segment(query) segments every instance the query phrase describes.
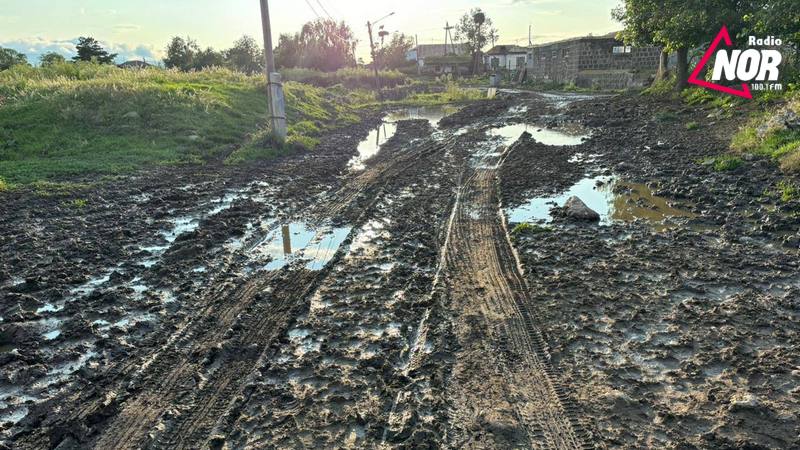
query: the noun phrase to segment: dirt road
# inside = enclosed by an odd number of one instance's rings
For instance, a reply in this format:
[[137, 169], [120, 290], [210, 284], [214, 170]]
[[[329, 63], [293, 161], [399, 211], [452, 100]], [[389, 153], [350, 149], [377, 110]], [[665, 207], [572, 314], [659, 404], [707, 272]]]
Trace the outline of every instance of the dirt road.
[[[363, 124], [330, 135], [316, 152], [238, 170], [230, 167], [186, 168], [146, 174], [79, 193], [9, 193], [2, 221], [12, 232], [2, 238], [0, 271], [2, 370], [0, 406], [4, 444], [11, 448], [521, 448], [558, 449], [693, 445], [702, 449], [755, 444], [774, 449], [797, 443], [796, 351], [797, 326], [797, 250], [775, 241], [768, 251], [749, 247], [752, 271], [732, 273], [733, 255], [718, 259], [692, 253], [693, 261], [709, 270], [690, 283], [690, 261], [665, 263], [650, 249], [708, 242], [719, 226], [745, 246], [756, 232], [746, 227], [723, 228], [737, 217], [718, 217], [708, 211], [718, 196], [679, 194], [700, 186], [673, 177], [677, 170], [699, 174], [700, 165], [675, 167], [678, 147], [665, 150], [657, 140], [675, 130], [647, 129], [646, 107], [619, 99], [620, 110], [603, 110], [610, 100], [568, 95], [505, 93], [497, 100], [468, 106], [458, 111], [423, 110], [368, 114]], [[694, 353], [711, 350], [710, 336], [700, 337], [701, 322], [681, 322], [672, 307], [642, 309], [638, 306], [654, 292], [647, 280], [666, 282], [670, 263], [685, 271], [668, 289], [683, 290], [679, 302], [731, 283], [732, 276], [750, 280], [750, 295], [779, 309], [747, 309], [750, 318], [773, 327], [768, 332], [737, 321], [740, 336], [758, 336], [758, 349], [737, 352], [705, 369]], [[550, 206], [563, 193], [578, 193], [603, 215], [599, 224], [567, 224]], [[766, 167], [736, 189], [753, 191], [772, 181]], [[615, 277], [621, 263], [659, 268], [639, 271], [638, 278]], [[768, 440], [754, 427], [734, 425], [752, 418], [773, 424]], [[738, 288], [702, 298], [725, 303], [743, 292]], [[633, 334], [632, 309], [648, 328], [642, 339]], [[657, 370], [657, 377], [625, 378], [630, 370]], [[540, 220], [538, 228], [510, 231], [519, 222]], [[610, 301], [619, 293], [625, 303], [600, 307], [598, 297]], [[699, 151], [711, 153], [719, 141], [710, 136]], [[638, 182], [662, 184], [660, 197]], [[688, 422], [687, 397], [697, 406]], [[615, 354], [642, 366], [620, 365]], [[725, 316], [715, 309], [708, 324]], [[628, 147], [627, 159], [616, 151]]]

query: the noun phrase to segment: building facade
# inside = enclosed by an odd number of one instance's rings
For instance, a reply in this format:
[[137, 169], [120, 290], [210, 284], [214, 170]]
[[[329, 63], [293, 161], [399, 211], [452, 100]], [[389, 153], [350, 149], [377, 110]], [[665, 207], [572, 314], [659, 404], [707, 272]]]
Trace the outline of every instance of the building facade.
[[500, 70], [516, 71], [527, 67], [530, 57], [530, 48], [512, 45], [496, 45], [485, 54], [483, 59], [487, 70], [493, 71]]
[[616, 39], [613, 33], [605, 36], [589, 36], [569, 39], [552, 43], [533, 46], [530, 51], [527, 67], [528, 71], [528, 78], [537, 81], [564, 84], [574, 84], [580, 87], [608, 89], [620, 89], [632, 87], [642, 87], [646, 85], [658, 69], [661, 47], [631, 47]]

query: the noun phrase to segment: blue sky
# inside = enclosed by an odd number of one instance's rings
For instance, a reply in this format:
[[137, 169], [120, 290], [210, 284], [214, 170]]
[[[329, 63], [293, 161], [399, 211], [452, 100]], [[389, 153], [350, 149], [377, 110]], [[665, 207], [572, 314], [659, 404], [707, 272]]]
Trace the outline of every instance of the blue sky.
[[[76, 37], [89, 35], [99, 40], [123, 59], [160, 59], [170, 37], [177, 35], [194, 37], [201, 45], [224, 49], [240, 36], [247, 34], [260, 39], [259, 0], [0, 0], [0, 46], [13, 48], [29, 55], [29, 59], [34, 63], [43, 52], [56, 51], [68, 56], [73, 55]], [[505, 0], [483, 1], [455, 0], [356, 1], [348, 0], [271, 0], [270, 4], [275, 40], [278, 33], [297, 31], [303, 23], [320, 16], [344, 20], [353, 28], [360, 41], [357, 53], [366, 59], [368, 52], [366, 22], [395, 11], [394, 16], [382, 22], [388, 31], [400, 31], [419, 38], [420, 43], [443, 43], [445, 22], [455, 23], [461, 15], [473, 7], [481, 7], [494, 22], [501, 36], [499, 44], [527, 44], [528, 25], [533, 25], [533, 41], [538, 43], [587, 34], [603, 34], [621, 28], [610, 17], [610, 11], [620, 0]]]

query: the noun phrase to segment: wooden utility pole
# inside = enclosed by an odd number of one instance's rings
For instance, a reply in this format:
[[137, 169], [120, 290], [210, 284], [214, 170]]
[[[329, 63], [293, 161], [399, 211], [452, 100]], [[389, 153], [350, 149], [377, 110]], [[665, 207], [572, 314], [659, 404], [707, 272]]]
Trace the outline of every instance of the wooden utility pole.
[[271, 27], [269, 13], [268, 0], [260, 0], [262, 21], [262, 28], [264, 41], [265, 61], [265, 73], [267, 80], [267, 91], [269, 120], [272, 133], [277, 137], [282, 140], [287, 137], [287, 124], [285, 112], [285, 100], [282, 87], [281, 76], [275, 69], [271, 32]]
[[453, 41], [451, 36], [450, 35], [450, 30], [454, 28], [455, 27], [450, 26], [448, 21], [446, 24], [445, 31], [444, 56], [447, 56], [448, 52], [447, 54], [448, 37], [450, 40], [451, 45], [453, 45], [453, 52], [455, 55], [455, 49]]

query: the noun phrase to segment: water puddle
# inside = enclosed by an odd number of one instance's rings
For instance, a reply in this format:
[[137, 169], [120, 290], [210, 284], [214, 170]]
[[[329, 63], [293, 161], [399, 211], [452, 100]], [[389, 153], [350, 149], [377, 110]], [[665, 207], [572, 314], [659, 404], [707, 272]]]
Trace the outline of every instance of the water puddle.
[[389, 112], [383, 121], [390, 123], [395, 123], [399, 121], [419, 119], [427, 120], [433, 128], [438, 128], [438, 122], [443, 118], [459, 111], [462, 107], [453, 105], [438, 105], [434, 106], [410, 107], [400, 110]]
[[305, 222], [294, 222], [280, 227], [272, 231], [259, 243], [255, 245], [251, 251], [257, 258], [270, 260], [262, 268], [269, 271], [277, 270], [294, 261], [301, 260], [306, 262], [305, 267], [310, 270], [320, 270], [331, 260], [351, 231], [350, 227], [332, 227], [328, 226], [314, 227]]
[[601, 216], [601, 224], [608, 225], [614, 222], [632, 222], [641, 220], [651, 224], [658, 232], [671, 228], [669, 220], [675, 218], [692, 218], [697, 216], [689, 211], [671, 207], [667, 199], [655, 196], [646, 185], [621, 181], [611, 176], [586, 177], [564, 192], [555, 196], [533, 198], [521, 206], [508, 211], [509, 221], [513, 223], [533, 222], [545, 223], [552, 222], [553, 218], [549, 211], [555, 206], [562, 206], [571, 196], [576, 196]]
[[570, 146], [579, 145], [585, 140], [589, 138], [589, 135], [582, 133], [576, 133], [559, 130], [549, 129], [532, 124], [521, 124], [513, 124], [491, 129], [488, 133], [491, 136], [497, 136], [502, 138], [507, 146], [517, 141], [524, 132], [530, 133], [536, 141], [546, 145], [555, 146]]
[[369, 133], [369, 135], [358, 145], [358, 154], [351, 159], [347, 166], [352, 170], [357, 171], [364, 170], [366, 161], [376, 155], [383, 144], [393, 137], [397, 130], [397, 123], [382, 123]]

